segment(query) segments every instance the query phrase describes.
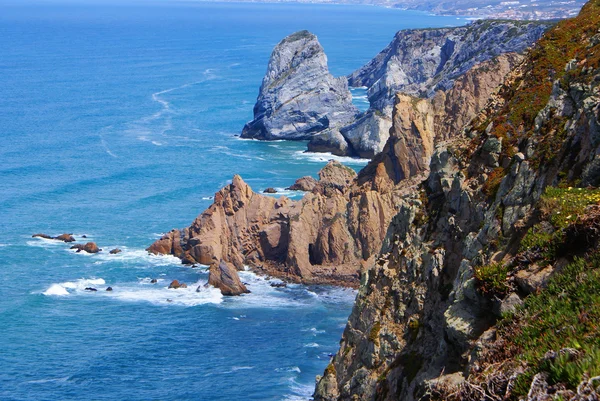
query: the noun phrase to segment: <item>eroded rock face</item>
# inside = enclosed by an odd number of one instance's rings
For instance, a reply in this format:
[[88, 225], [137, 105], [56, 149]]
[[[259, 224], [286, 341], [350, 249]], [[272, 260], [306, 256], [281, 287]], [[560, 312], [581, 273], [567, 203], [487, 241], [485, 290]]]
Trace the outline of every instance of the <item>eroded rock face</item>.
[[250, 292], [241, 281], [234, 266], [223, 260], [218, 261], [220, 262], [214, 261], [209, 268], [209, 273], [208, 284], [220, 289], [222, 294], [228, 296], [235, 296]]
[[352, 103], [352, 98], [345, 77], [335, 78], [328, 71], [327, 58], [315, 35], [307, 31], [299, 31], [283, 39], [273, 50], [254, 110], [254, 119], [245, 125], [241, 137], [271, 140], [278, 139], [289, 139], [294, 140], [307, 139], [324, 130], [345, 124], [353, 119], [358, 112]]
[[248, 265], [265, 273], [290, 280], [311, 283], [332, 283], [357, 287], [360, 268], [375, 255], [385, 235], [387, 224], [396, 211], [395, 203], [399, 195], [393, 191], [383, 194], [368, 187], [362, 188], [357, 184], [355, 171], [336, 162], [332, 161], [319, 172], [319, 180], [313, 188], [302, 200], [294, 202], [284, 196], [278, 199], [256, 193], [238, 176], [234, 176], [232, 183], [217, 193], [213, 204], [195, 220], [191, 226], [183, 230], [172, 230], [149, 247], [148, 252], [163, 254], [172, 254], [182, 259], [184, 263], [212, 264], [214, 259], [230, 263], [239, 270]]

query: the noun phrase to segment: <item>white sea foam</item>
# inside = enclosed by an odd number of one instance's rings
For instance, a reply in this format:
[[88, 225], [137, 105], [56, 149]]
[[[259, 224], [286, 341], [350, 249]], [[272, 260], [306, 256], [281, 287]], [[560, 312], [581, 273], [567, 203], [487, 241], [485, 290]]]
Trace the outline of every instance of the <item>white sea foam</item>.
[[291, 366], [293, 367], [288, 367], [276, 368], [275, 371], [278, 372], [290, 372], [301, 373], [301, 369], [297, 366]]
[[304, 347], [307, 348], [317, 348], [321, 346], [317, 343], [313, 343], [315, 342], [312, 343], [304, 344]]
[[69, 295], [69, 293], [64, 286], [63, 286], [59, 284], [53, 284], [45, 291], [41, 294], [48, 296], [64, 296]]
[[284, 400], [289, 401], [304, 401], [309, 400], [314, 390], [314, 383], [310, 384], [302, 384], [297, 382], [295, 377], [293, 377], [288, 379], [290, 384], [289, 388], [292, 394], [285, 395]]
[[[119, 262], [129, 264], [138, 264], [142, 268], [146, 268], [150, 265], [155, 266], [161, 266], [180, 265], [182, 260], [172, 255], [158, 255], [152, 254], [143, 249], [135, 248], [131, 248], [124, 246], [116, 246], [111, 246], [103, 247], [104, 251], [93, 255], [97, 258], [99, 263]], [[117, 247], [123, 251], [117, 254], [111, 254], [107, 251]], [[86, 254], [86, 252], [81, 252], [81, 254]]]
[[306, 192], [304, 191], [292, 190], [288, 190], [283, 187], [275, 187], [276, 193], [265, 193], [263, 192], [264, 188], [260, 190], [261, 194], [264, 195], [275, 197], [285, 196], [291, 198], [300, 198], [304, 196]]
[[371, 160], [369, 159], [356, 158], [344, 156], [337, 156], [330, 153], [321, 153], [301, 151], [295, 151], [293, 156], [297, 159], [301, 159], [313, 162], [321, 163], [325, 163], [332, 159], [345, 164], [366, 165]]
[[97, 286], [105, 284], [105, 280], [101, 278], [83, 278], [73, 281], [69, 281], [61, 283], [56, 283], [51, 285], [46, 291], [42, 292], [43, 295], [50, 296], [66, 296], [74, 293], [86, 291], [85, 288]]
[[[150, 286], [146, 285], [144, 279], [134, 283], [112, 284], [113, 291], [105, 291], [106, 281], [101, 278], [91, 278], [52, 284], [43, 294], [47, 296], [77, 296], [90, 295], [128, 302], [145, 302], [157, 305], [167, 305], [194, 306], [206, 304], [218, 304], [222, 302], [223, 297], [218, 289], [210, 287], [204, 287], [205, 282], [201, 281], [191, 284], [187, 288], [169, 289], [163, 279], [159, 279], [159, 283]], [[96, 292], [86, 291], [87, 287], [98, 288]]]

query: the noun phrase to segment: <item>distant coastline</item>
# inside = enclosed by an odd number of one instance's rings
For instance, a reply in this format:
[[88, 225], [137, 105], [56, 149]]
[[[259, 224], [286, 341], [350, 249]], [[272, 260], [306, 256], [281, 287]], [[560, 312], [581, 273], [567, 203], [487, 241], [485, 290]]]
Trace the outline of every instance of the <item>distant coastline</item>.
[[284, 4], [316, 4], [372, 6], [409, 11], [419, 11], [438, 16], [449, 16], [464, 17], [470, 19], [501, 19], [524, 20], [548, 20], [569, 18], [577, 15], [584, 3], [580, 0], [573, 0], [565, 2], [555, 1], [544, 3], [534, 0], [527, 2], [520, 0], [503, 1], [497, 0], [476, 0], [470, 1], [460, 0], [440, 5], [436, 0], [426, 0], [422, 1], [412, 0], [330, 0], [202, 0], [179, 0], [186, 3], [214, 2], [235, 3], [261, 3]]

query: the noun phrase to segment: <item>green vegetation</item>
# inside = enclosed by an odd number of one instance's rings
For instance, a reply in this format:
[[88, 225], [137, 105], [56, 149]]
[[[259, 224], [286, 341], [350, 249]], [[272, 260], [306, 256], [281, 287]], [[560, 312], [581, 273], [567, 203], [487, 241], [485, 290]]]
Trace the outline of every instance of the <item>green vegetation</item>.
[[[500, 324], [499, 335], [505, 339], [508, 348], [512, 349], [517, 359], [526, 363], [528, 368], [517, 380], [513, 396], [517, 398], [527, 394], [533, 375], [541, 371], [549, 372], [550, 384], [563, 383], [574, 389], [585, 373], [592, 376], [600, 374], [600, 253], [596, 253], [587, 259], [577, 258], [550, 281], [548, 288], [540, 293], [526, 298], [524, 306], [513, 316]], [[578, 355], [559, 356], [553, 360], [543, 360], [544, 355], [551, 350], [558, 351], [565, 348], [571, 348], [578, 351]]]
[[553, 226], [558, 229], [562, 229], [577, 221], [577, 219], [584, 215], [588, 206], [600, 203], [600, 190], [596, 189], [572, 188], [573, 187], [565, 188], [548, 187], [541, 199], [541, 211], [550, 216], [550, 221]]
[[381, 327], [381, 323], [377, 321], [378, 322], [375, 322], [371, 329], [369, 333], [369, 340], [373, 342], [374, 344], [379, 345], [379, 334]]
[[485, 295], [496, 295], [501, 296], [507, 294], [509, 290], [509, 287], [507, 281], [507, 275], [510, 270], [510, 268], [499, 262], [482, 266], [475, 269], [474, 276], [476, 280], [477, 288]]
[[556, 154], [564, 138], [564, 129], [554, 121], [549, 121], [546, 127], [559, 127], [558, 131], [542, 128], [536, 133], [534, 119], [548, 102], [552, 91], [553, 82], [558, 79], [566, 88], [568, 84], [589, 78], [582, 73], [583, 62], [571, 71], [565, 71], [566, 64], [571, 60], [585, 61], [585, 66], [595, 68], [600, 67], [600, 52], [597, 45], [592, 48], [587, 48], [589, 41], [584, 39], [595, 35], [600, 24], [600, 0], [592, 0], [583, 7], [579, 17], [561, 21], [544, 36], [529, 53], [531, 62], [524, 66], [523, 76], [517, 79], [512, 86], [504, 87], [500, 94], [507, 100], [504, 106], [494, 117], [481, 123], [477, 129], [482, 132], [491, 121], [494, 125], [491, 134], [503, 139], [503, 148], [508, 149], [516, 145], [522, 137], [536, 135], [537, 147], [533, 161], [534, 167], [550, 161]]
[[333, 363], [329, 363], [325, 370], [325, 375], [329, 375], [336, 376], [336, 371], [335, 367]]

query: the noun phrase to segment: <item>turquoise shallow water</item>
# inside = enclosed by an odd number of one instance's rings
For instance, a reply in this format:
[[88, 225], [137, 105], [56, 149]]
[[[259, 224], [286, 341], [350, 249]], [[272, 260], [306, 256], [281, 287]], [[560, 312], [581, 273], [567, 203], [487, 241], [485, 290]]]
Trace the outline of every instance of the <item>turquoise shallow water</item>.
[[[210, 197], [237, 172], [257, 191], [272, 186], [283, 189], [301, 175], [315, 175], [329, 157], [302, 153], [305, 143], [245, 141], [235, 137], [252, 114], [252, 108], [272, 47], [284, 36], [301, 28], [316, 32], [328, 55], [332, 73], [346, 75], [366, 62], [389, 42], [398, 28], [459, 25], [463, 20], [371, 7], [314, 5], [189, 3], [109, 5], [0, 2], [0, 275], [0, 400], [127, 399], [131, 400], [234, 399], [271, 400], [307, 398], [311, 394], [315, 375], [321, 373], [335, 350], [356, 293], [347, 289], [296, 287], [272, 288], [267, 280], [242, 272], [253, 294], [225, 300], [214, 290], [195, 291], [208, 277], [202, 269], [187, 269], [170, 257], [149, 257], [143, 250], [162, 232], [187, 225], [212, 202]], [[30, 238], [35, 231], [55, 235], [65, 232], [88, 236], [106, 250], [119, 246], [124, 252], [116, 256], [74, 254], [65, 244]], [[192, 284], [188, 290], [173, 291], [166, 288], [172, 278]], [[114, 292], [86, 293], [85, 286], [104, 288], [111, 285]], [[364, 91], [356, 90], [357, 103], [364, 107]], [[348, 161], [357, 170], [365, 161]]]

